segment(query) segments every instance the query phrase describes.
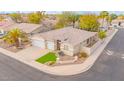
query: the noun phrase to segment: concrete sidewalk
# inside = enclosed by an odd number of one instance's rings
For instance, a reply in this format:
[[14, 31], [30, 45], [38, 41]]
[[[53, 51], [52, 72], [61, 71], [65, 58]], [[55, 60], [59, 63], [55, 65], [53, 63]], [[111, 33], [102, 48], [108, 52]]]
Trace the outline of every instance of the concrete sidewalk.
[[23, 60], [23, 58], [21, 56], [17, 55], [16, 54], [1, 48], [0, 47], [0, 52], [11, 57], [16, 59], [19, 60], [19, 61], [29, 65], [35, 68], [50, 74], [59, 75], [73, 75], [81, 73], [87, 71], [95, 62], [102, 52], [109, 42], [113, 37], [116, 33], [118, 31], [114, 31], [112, 35], [108, 36], [105, 40], [93, 54], [88, 58], [87, 59], [86, 61], [80, 64], [63, 65], [61, 66], [54, 66], [52, 67], [38, 63], [34, 61], [30, 62]]

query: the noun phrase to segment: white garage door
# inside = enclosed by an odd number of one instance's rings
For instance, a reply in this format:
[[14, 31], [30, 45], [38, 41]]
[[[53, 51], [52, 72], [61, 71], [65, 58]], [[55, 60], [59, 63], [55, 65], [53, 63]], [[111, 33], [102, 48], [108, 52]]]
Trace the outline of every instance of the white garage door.
[[54, 50], [54, 42], [48, 41], [47, 42], [47, 49]]
[[35, 46], [45, 49], [45, 44], [44, 40], [32, 40], [32, 45]]

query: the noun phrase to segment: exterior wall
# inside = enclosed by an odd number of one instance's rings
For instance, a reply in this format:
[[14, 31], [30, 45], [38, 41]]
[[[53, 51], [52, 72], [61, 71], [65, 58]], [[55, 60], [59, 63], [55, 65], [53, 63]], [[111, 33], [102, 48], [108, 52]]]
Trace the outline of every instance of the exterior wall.
[[124, 22], [123, 23], [122, 21], [121, 26], [124, 27]]
[[[61, 44], [61, 51], [62, 51], [66, 54], [72, 56], [81, 52], [85, 52], [89, 55], [95, 50], [97, 46], [99, 46], [98, 36], [96, 33], [96, 35], [90, 38], [89, 39], [89, 43], [87, 43], [87, 40], [86, 40], [75, 46], [74, 47], [68, 44], [64, 43]], [[94, 42], [95, 39], [97, 42], [98, 43], [96, 43], [91, 47], [87, 47], [90, 43]], [[65, 50], [64, 47], [65, 45], [68, 46], [68, 50]]]
[[80, 52], [80, 48], [81, 44], [79, 44], [73, 47], [74, 51], [73, 49], [73, 54], [78, 54]]
[[98, 42], [91, 47], [83, 47], [81, 51], [87, 53], [89, 55], [90, 55], [100, 46], [103, 41], [99, 40]]
[[[73, 51], [73, 47], [70, 45], [65, 43], [61, 43], [60, 50], [62, 51], [67, 55], [73, 56], [74, 55]], [[67, 46], [68, 48], [66, 51], [64, 48], [64, 46]]]
[[46, 45], [46, 49], [55, 50], [56, 50], [56, 43], [53, 41], [45, 41]]
[[31, 41], [33, 46], [39, 47], [40, 48], [45, 49], [45, 40], [41, 39], [43, 40], [38, 40], [32, 39]]

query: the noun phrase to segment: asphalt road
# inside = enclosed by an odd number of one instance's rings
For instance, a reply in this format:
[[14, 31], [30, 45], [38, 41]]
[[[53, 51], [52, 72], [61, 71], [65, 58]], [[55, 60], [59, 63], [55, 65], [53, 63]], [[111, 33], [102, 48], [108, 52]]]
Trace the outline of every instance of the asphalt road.
[[75, 81], [101, 81], [105, 80], [107, 81], [112, 80], [110, 81], [117, 80], [124, 80], [124, 29], [120, 29], [114, 37], [107, 46], [103, 52], [92, 67], [87, 71], [83, 73], [77, 75], [69, 76], [56, 76], [48, 74], [47, 74], [29, 66], [18, 61], [14, 59], [4, 55], [0, 53], [0, 80], [15, 80], [23, 81], [21, 80], [27, 81], [38, 80], [42, 80], [47, 81], [45, 80], [51, 81], [55, 81], [60, 80], [64, 81], [68, 80]]

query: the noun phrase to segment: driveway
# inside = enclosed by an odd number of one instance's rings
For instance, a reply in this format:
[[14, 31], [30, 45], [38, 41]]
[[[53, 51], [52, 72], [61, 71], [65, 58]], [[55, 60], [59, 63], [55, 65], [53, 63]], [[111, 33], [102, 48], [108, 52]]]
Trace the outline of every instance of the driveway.
[[103, 52], [92, 67], [87, 71], [83, 73], [77, 75], [69, 76], [56, 76], [48, 74], [45, 73], [20, 62], [19, 61], [7, 56], [0, 53], [0, 80], [49, 80], [53, 81], [60, 80], [66, 80], [71, 81], [69, 80], [82, 81], [94, 81], [105, 80], [103, 81], [112, 80], [124, 80], [124, 29], [120, 29], [116, 34], [114, 37], [107, 46]]
[[16, 53], [17, 55], [22, 57], [24, 60], [29, 61], [35, 60], [40, 57], [48, 53], [50, 50], [44, 49], [38, 48], [40, 47], [31, 46], [27, 48], [22, 50], [23, 51], [20, 51]]

